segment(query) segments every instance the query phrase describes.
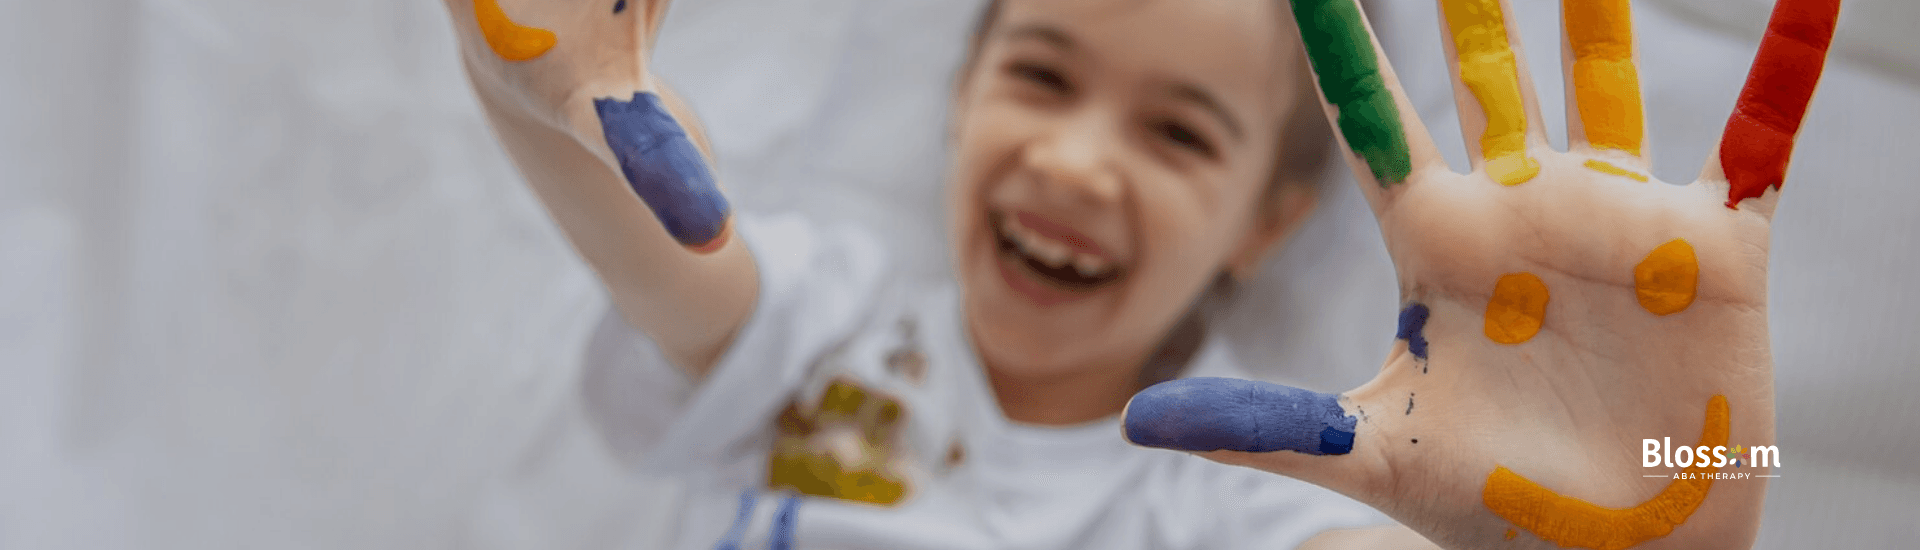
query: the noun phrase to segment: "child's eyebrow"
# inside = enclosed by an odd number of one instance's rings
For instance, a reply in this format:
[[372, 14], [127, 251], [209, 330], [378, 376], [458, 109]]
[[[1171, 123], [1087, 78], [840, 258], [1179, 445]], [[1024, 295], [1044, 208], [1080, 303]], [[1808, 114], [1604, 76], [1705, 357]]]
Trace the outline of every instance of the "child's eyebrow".
[[[1244, 134], [1237, 117], [1210, 93], [1198, 86], [1182, 82], [1176, 82], [1169, 87], [1168, 91], [1174, 99], [1191, 103], [1207, 112], [1221, 123], [1235, 141], [1244, 141]], [[1005, 40], [1010, 41], [1025, 39], [1041, 41], [1063, 51], [1073, 51], [1077, 46], [1072, 37], [1059, 28], [1043, 23], [1026, 23], [1013, 28], [1005, 33]]]
[[1076, 47], [1074, 40], [1063, 31], [1055, 27], [1039, 23], [1029, 23], [1017, 27], [1009, 31], [1006, 35], [1006, 40], [1011, 41], [1025, 38], [1038, 40], [1052, 45], [1061, 50], [1072, 50]]
[[1232, 112], [1205, 90], [1193, 85], [1182, 83], [1176, 83], [1171, 88], [1170, 93], [1176, 99], [1192, 103], [1208, 112], [1225, 126], [1231, 136], [1237, 141], [1244, 139], [1242, 130]]

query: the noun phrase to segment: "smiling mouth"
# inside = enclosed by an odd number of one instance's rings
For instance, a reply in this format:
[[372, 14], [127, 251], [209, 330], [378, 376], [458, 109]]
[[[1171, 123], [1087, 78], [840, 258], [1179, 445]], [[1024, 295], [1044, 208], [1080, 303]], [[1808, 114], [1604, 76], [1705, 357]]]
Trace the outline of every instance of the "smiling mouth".
[[1078, 292], [1089, 292], [1108, 285], [1121, 278], [1122, 270], [1107, 259], [1090, 254], [1075, 251], [1067, 244], [1051, 239], [1021, 225], [1005, 214], [995, 213], [990, 221], [995, 233], [999, 253], [1021, 265], [1035, 279], [1063, 290]]

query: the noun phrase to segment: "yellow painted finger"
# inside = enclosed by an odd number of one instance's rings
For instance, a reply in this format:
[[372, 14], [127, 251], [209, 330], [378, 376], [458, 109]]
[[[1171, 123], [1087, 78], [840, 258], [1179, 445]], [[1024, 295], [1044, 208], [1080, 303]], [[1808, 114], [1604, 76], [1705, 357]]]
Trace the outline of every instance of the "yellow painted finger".
[[551, 31], [519, 24], [506, 15], [495, 0], [474, 0], [473, 5], [477, 23], [487, 44], [496, 55], [509, 61], [524, 61], [536, 58], [544, 54], [555, 45], [557, 39]]
[[1634, 45], [1629, 0], [1562, 0], [1565, 31], [1574, 59], [1570, 73], [1578, 114], [1584, 129], [1584, 137], [1594, 148], [1619, 150], [1637, 156], [1643, 153], [1644, 121], [1641, 89], [1634, 60]]
[[[1578, 499], [1563, 496], [1499, 465], [1489, 476], [1483, 491], [1483, 503], [1495, 513], [1515, 525], [1562, 547], [1577, 547], [1604, 550], [1621, 550], [1668, 534], [1690, 516], [1706, 498], [1713, 483], [1712, 474], [1720, 470], [1709, 462], [1687, 466], [1685, 473], [1652, 498], [1634, 507], [1619, 509], [1604, 508]], [[1726, 397], [1716, 394], [1709, 401], [1699, 445], [1707, 448], [1724, 447], [1729, 437], [1730, 415]]]
[[1476, 97], [1485, 115], [1486, 126], [1480, 139], [1480, 146], [1489, 176], [1505, 185], [1517, 185], [1530, 180], [1538, 173], [1539, 164], [1526, 153], [1527, 116], [1521, 92], [1517, 57], [1510, 43], [1499, 0], [1442, 0], [1441, 4], [1455, 47], [1461, 81]]

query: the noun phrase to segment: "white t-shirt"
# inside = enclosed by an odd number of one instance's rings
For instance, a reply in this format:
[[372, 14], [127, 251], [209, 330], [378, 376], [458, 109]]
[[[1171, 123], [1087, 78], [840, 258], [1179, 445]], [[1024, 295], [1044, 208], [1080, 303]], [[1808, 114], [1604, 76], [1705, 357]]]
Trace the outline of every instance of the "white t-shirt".
[[[1207, 461], [1184, 453], [1137, 447], [1124, 441], [1117, 417], [1063, 429], [1016, 424], [1002, 416], [963, 331], [957, 293], [950, 285], [933, 292], [915, 291], [892, 279], [879, 241], [853, 227], [817, 227], [797, 216], [761, 219], [739, 216], [737, 226], [759, 265], [761, 288], [755, 310], [706, 381], [695, 385], [665, 361], [646, 338], [609, 311], [588, 346], [585, 390], [589, 413], [613, 451], [685, 483], [673, 548], [917, 549], [1128, 548], [1292, 548], [1323, 530], [1385, 524], [1384, 516], [1339, 494], [1286, 477]], [[1226, 346], [1217, 341], [1206, 344], [1185, 372], [1189, 375], [1235, 376], [1241, 373]]]

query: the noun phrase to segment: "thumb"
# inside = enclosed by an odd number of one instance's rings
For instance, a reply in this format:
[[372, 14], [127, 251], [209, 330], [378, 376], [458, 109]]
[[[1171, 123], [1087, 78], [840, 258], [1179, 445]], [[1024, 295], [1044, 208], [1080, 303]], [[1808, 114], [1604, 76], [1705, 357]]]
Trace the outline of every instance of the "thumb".
[[1344, 411], [1337, 396], [1259, 381], [1205, 377], [1175, 380], [1155, 385], [1135, 395], [1124, 411], [1126, 438], [1137, 445], [1188, 451], [1228, 450], [1254, 453], [1288, 451], [1316, 455], [1347, 455], [1352, 449], [1357, 419]]
[[1123, 411], [1124, 436], [1135, 445], [1193, 452], [1217, 462], [1251, 467], [1295, 478], [1359, 498], [1365, 492], [1363, 486], [1381, 466], [1379, 450], [1356, 436], [1361, 426], [1358, 418], [1347, 411], [1344, 397], [1259, 381], [1203, 377], [1173, 380], [1152, 386], [1135, 395]]
[[635, 92], [629, 97], [597, 97], [592, 100], [596, 125], [624, 179], [655, 215], [669, 234], [683, 246], [700, 253], [712, 252], [724, 244], [731, 209], [699, 147], [659, 94], [652, 92]]

